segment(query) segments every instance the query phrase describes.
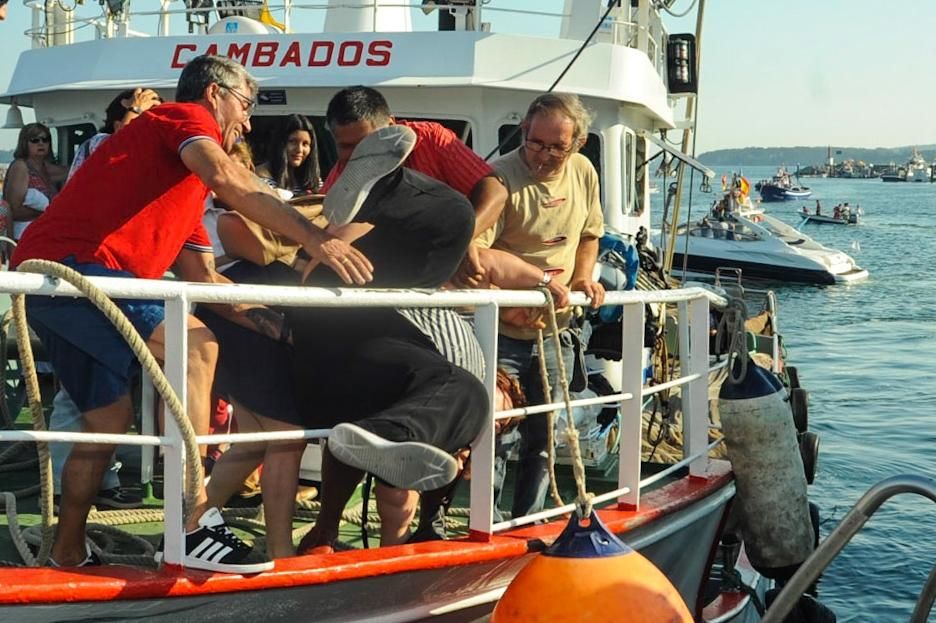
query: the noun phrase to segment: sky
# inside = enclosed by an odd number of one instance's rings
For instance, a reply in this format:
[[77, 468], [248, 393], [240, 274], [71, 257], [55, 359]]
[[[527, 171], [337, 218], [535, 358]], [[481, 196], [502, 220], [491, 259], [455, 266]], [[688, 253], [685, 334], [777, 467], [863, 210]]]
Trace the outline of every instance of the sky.
[[[936, 38], [931, 35], [936, 19], [936, 1], [930, 0], [848, 0], [706, 0], [702, 40], [697, 154], [714, 149], [753, 146], [789, 146], [882, 147], [936, 143], [936, 128], [931, 119], [936, 90], [927, 61], [936, 57]], [[0, 92], [5, 92], [19, 53], [29, 48], [29, 39], [23, 33], [31, 23], [30, 11], [18, 0], [10, 0], [8, 20], [0, 23]], [[499, 26], [531, 34], [548, 35], [558, 32], [557, 19], [526, 16], [521, 20], [488, 11], [495, 32]], [[492, 0], [491, 7], [560, 12], [564, 0]], [[687, 19], [668, 19], [669, 32], [695, 32], [694, 10]], [[0, 129], [0, 150], [13, 148], [17, 131]], [[154, 10], [159, 4], [154, 0], [134, 0], [135, 10]], [[687, 9], [694, 0], [675, 0], [674, 13]], [[97, 10], [97, 2], [85, 2], [83, 14]], [[298, 22], [296, 30], [313, 28], [317, 24]], [[5, 119], [6, 107], [0, 105], [0, 121]], [[422, 20], [427, 26], [435, 22], [435, 17]]]

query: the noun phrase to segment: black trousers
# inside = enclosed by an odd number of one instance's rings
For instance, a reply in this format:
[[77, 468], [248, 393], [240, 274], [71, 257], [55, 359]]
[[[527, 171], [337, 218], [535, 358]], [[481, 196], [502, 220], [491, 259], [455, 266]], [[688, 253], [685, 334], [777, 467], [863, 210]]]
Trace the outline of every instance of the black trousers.
[[321, 309], [301, 311], [290, 318], [295, 344], [293, 355], [293, 383], [299, 408], [306, 428], [328, 428], [343, 422], [352, 422], [390, 441], [420, 441], [450, 452], [466, 447], [479, 433], [488, 411], [488, 399], [482, 383], [469, 372], [450, 363], [419, 330], [396, 312], [389, 309], [351, 310]]

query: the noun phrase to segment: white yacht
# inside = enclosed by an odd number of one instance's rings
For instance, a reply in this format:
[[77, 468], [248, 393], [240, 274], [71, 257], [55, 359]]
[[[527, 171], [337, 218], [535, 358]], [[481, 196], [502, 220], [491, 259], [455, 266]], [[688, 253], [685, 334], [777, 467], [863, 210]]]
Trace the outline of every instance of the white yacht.
[[719, 268], [728, 267], [740, 269], [746, 278], [799, 283], [826, 284], [857, 282], [868, 278], [868, 271], [858, 266], [853, 258], [843, 252], [826, 247], [790, 225], [766, 213], [747, 198], [739, 202], [729, 194], [726, 199], [724, 211], [712, 211], [700, 220], [678, 226], [673, 258], [673, 270], [692, 274], [712, 274]]

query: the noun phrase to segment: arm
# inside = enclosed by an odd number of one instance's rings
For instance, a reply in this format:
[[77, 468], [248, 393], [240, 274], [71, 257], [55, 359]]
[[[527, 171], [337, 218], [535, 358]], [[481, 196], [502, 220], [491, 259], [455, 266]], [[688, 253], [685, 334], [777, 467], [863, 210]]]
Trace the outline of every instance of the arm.
[[597, 237], [583, 237], [577, 247], [575, 265], [570, 286], [573, 291], [583, 291], [591, 300], [592, 307], [597, 308], [602, 304], [605, 294], [605, 290], [599, 282], [593, 281], [592, 277], [599, 249], [599, 242]]
[[[223, 318], [277, 341], [288, 341], [289, 332], [283, 315], [262, 305], [237, 303], [233, 304], [203, 304]], [[192, 282], [229, 284], [234, 282], [216, 271], [214, 257], [209, 253], [203, 253], [183, 248], [177, 257], [172, 271], [181, 279]]]
[[38, 212], [22, 206], [28, 187], [28, 168], [23, 160], [15, 160], [8, 169], [4, 182], [3, 189], [4, 199], [9, 203], [12, 219], [17, 221], [30, 220], [36, 217]]
[[317, 259], [331, 267], [344, 282], [362, 285], [372, 280], [372, 266], [365, 256], [349, 245], [313, 225], [297, 211], [274, 196], [266, 185], [258, 182], [256, 177], [246, 169], [234, 163], [213, 140], [197, 140], [188, 144], [181, 152], [181, 157], [186, 166], [202, 180], [224, 203], [254, 222], [301, 244], [313, 259]]
[[474, 207], [476, 220], [473, 239], [490, 228], [496, 223], [504, 208], [508, 197], [507, 189], [497, 177], [490, 175], [479, 180], [472, 190], [469, 199]]
[[[530, 289], [540, 287], [545, 277], [545, 272], [541, 269], [508, 252], [491, 249], [480, 249], [480, 256], [482, 267], [485, 271], [489, 284], [504, 289]], [[557, 307], [561, 308], [568, 306], [569, 289], [557, 281], [551, 279], [546, 286], [553, 296]]]

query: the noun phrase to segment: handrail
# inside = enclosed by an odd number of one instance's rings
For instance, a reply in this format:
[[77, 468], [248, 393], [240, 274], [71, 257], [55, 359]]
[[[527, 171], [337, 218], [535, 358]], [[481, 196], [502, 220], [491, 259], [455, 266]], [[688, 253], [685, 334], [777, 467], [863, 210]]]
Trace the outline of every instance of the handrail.
[[[828, 566], [871, 517], [886, 501], [895, 496], [907, 493], [914, 493], [936, 502], [936, 480], [916, 475], [899, 475], [885, 479], [874, 485], [864, 494], [838, 525], [801, 566], [785, 586], [763, 618], [761, 623], [781, 623], [796, 604], [800, 597]], [[922, 619], [916, 618], [924, 614], [922, 610], [929, 610], [924, 600], [929, 599], [929, 606], [932, 606], [933, 588], [931, 584], [932, 577], [927, 583], [917, 608], [914, 612], [913, 623], [925, 621], [926, 615]]]
[[[595, 497], [595, 503], [616, 499], [627, 508], [637, 508], [641, 488], [688, 464], [691, 475], [705, 477], [709, 430], [707, 394], [709, 303], [724, 303], [723, 299], [700, 287], [675, 290], [653, 291], [607, 292], [604, 306], [623, 306], [622, 321], [623, 374], [620, 394], [575, 400], [572, 405], [620, 403], [621, 412], [618, 487]], [[547, 302], [543, 293], [537, 291], [485, 290], [383, 290], [189, 283], [176, 281], [95, 277], [90, 279], [110, 297], [138, 299], [164, 299], [167, 303], [167, 362], [167, 368], [174, 385], [184, 385], [185, 363], [184, 321], [191, 303], [261, 303], [288, 306], [377, 307], [476, 307], [475, 329], [486, 361], [496, 361], [496, 342], [499, 307], [541, 306]], [[641, 400], [657, 390], [685, 384], [683, 405], [685, 434], [684, 460], [664, 474], [640, 481]], [[506, 522], [493, 523], [492, 510], [494, 419], [516, 415], [529, 415], [565, 407], [562, 403], [512, 410], [492, 415], [471, 447], [475, 458], [471, 488], [470, 532], [476, 538], [488, 539], [495, 532], [568, 513], [574, 506], [556, 508]], [[644, 315], [647, 303], [678, 303], [680, 312], [679, 334], [682, 377], [657, 387], [644, 387], [642, 363]], [[178, 431], [168, 429], [166, 435], [108, 435], [21, 431], [0, 431], [0, 440], [61, 440], [179, 448], [181, 444]], [[0, 272], [0, 292], [58, 296], [80, 295], [71, 285], [39, 275]], [[208, 435], [198, 436], [198, 443], [326, 438], [329, 430], [316, 430]], [[182, 454], [167, 452], [166, 487], [171, 491], [181, 487]], [[181, 564], [181, 549], [175, 558], [168, 543], [181, 540], [181, 533], [170, 536], [170, 531], [182, 528], [167, 519], [166, 563]], [[487, 366], [484, 382], [492, 405], [495, 392], [495, 366]], [[166, 515], [180, 516], [180, 500], [166, 496]], [[583, 293], [573, 293], [571, 303], [582, 306], [588, 301]]]

